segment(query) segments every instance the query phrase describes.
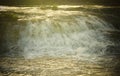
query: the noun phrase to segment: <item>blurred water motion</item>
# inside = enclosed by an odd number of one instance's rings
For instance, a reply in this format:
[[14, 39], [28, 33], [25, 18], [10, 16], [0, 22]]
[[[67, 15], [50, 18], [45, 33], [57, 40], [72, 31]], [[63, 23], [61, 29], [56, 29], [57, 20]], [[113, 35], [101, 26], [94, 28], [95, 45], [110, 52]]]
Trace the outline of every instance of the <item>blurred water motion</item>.
[[37, 6], [31, 7], [25, 6], [27, 7], [0, 6], [0, 54], [1, 52], [0, 69], [1, 75], [20, 76], [18, 75], [35, 76], [49, 76], [57, 76], [93, 76], [118, 76], [120, 75], [115, 73], [119, 72], [119, 59], [120, 49], [119, 51], [120, 42], [119, 19], [119, 14], [115, 11], [119, 12], [120, 7], [118, 6], [111, 6], [89, 5], [76, 5], [72, 6], [68, 5], [53, 6], [48, 5], [44, 6]]

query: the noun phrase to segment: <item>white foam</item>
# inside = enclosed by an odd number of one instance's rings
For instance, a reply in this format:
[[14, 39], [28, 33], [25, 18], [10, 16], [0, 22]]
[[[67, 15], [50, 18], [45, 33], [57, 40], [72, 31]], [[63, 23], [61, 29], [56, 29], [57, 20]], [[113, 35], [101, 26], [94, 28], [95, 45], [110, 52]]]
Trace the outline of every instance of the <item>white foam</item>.
[[[21, 35], [19, 41], [18, 40], [18, 45], [23, 52], [22, 51], [22, 55], [26, 58], [31, 58], [44, 56], [63, 57], [79, 57], [83, 55], [90, 55], [93, 53], [98, 52], [102, 54], [103, 54], [106, 49], [107, 46], [111, 44], [110, 43], [105, 37], [102, 33], [101, 30], [105, 30], [110, 29], [109, 26], [110, 24], [95, 16], [91, 15], [79, 15], [78, 13], [75, 15], [71, 15], [73, 13], [69, 11], [70, 15], [63, 16], [59, 16], [60, 12], [56, 18], [56, 15], [53, 15], [54, 13], [52, 12], [52, 18], [45, 17], [45, 19], [40, 21], [32, 22], [30, 20], [23, 31], [21, 31]], [[45, 16], [47, 16], [46, 14]]]

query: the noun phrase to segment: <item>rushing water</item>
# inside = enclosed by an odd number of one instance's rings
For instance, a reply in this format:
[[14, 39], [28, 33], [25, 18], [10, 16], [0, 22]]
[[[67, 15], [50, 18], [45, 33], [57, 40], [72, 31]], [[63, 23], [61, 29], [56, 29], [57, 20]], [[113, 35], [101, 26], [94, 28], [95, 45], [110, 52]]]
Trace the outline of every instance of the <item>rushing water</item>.
[[[8, 15], [11, 16], [17, 19], [17, 22], [22, 22], [20, 23], [11, 25], [8, 28], [7, 26], [9, 25], [6, 25], [7, 28], [5, 32], [5, 38], [7, 39], [6, 44], [6, 45], [8, 49], [8, 53], [9, 55], [13, 55], [17, 53], [22, 56], [27, 57], [47, 56], [55, 56], [60, 57], [58, 56], [69, 57], [79, 57], [79, 56], [87, 54], [88, 55], [95, 54], [100, 55], [105, 53], [105, 49], [106, 50], [108, 45], [114, 45], [110, 41], [104, 34], [103, 32], [108, 30], [112, 30], [112, 25], [109, 23], [101, 19], [100, 17], [90, 13], [86, 11], [78, 10], [73, 11], [71, 10], [64, 10], [67, 9], [73, 8], [74, 9], [80, 7], [82, 8], [84, 6], [60, 6], [56, 7], [48, 6], [52, 8], [51, 9], [47, 7], [37, 7], [7, 7], [1, 6], [1, 11], [3, 11], [7, 14], [4, 15]], [[95, 5], [94, 8], [98, 8]], [[25, 22], [25, 24], [21, 23], [23, 22]], [[99, 9], [101, 7], [99, 6], [98, 6]], [[84, 7], [84, 9], [86, 8], [88, 7]]]
[[[113, 76], [114, 73], [112, 74], [111, 70], [117, 72], [118, 68], [117, 67], [119, 63], [119, 57], [120, 49], [119, 51], [120, 43], [120, 39], [119, 22], [119, 18], [117, 13], [113, 11], [108, 11], [112, 9], [117, 9], [117, 11], [120, 7], [100, 6], [96, 5], [74, 6], [62, 5], [60, 6], [46, 6], [24, 7], [16, 7], [0, 6], [0, 47], [1, 55], [5, 61], [2, 62], [2, 59], [0, 65], [8, 66], [10, 60], [8, 59], [4, 59], [4, 57], [13, 57], [15, 58], [20, 57], [24, 57], [25, 59], [29, 59], [33, 58], [33, 60], [29, 61], [31, 62], [26, 64], [25, 65], [26, 61], [23, 61], [21, 64], [31, 69], [27, 69], [29, 70], [34, 69], [39, 68], [39, 72], [41, 67], [42, 68], [43, 68], [43, 73], [41, 76], [47, 76], [47, 71], [50, 75], [53, 75], [49, 71], [48, 72], [43, 65], [43, 64], [49, 67], [56, 67], [54, 68], [50, 68], [49, 69], [53, 70], [56, 68], [61, 67], [62, 67], [63, 71], [65, 67], [66, 67], [70, 68], [67, 70], [69, 74], [67, 75], [70, 76], [84, 76], [84, 73], [86, 73], [85, 76], [109, 76]], [[22, 61], [21, 59], [19, 63], [19, 58], [17, 60], [11, 59], [12, 60], [13, 60], [14, 65], [11, 64], [12, 68], [12, 69], [7, 70], [8, 72], [13, 69], [18, 68], [18, 72], [22, 68], [22, 66], [18, 64]], [[51, 59], [51, 61], [46, 63], [47, 59], [44, 59], [44, 57], [53, 58], [58, 58], [56, 62], [56, 59]], [[0, 72], [6, 71], [6, 67], [0, 67]], [[76, 75], [78, 74], [78, 70], [82, 70], [80, 68], [86, 68], [82, 71], [81, 75]], [[64, 61], [67, 60], [64, 58], [68, 58], [77, 59], [77, 60]], [[43, 60], [34, 60], [34, 58], [40, 58], [38, 57], [42, 58], [43, 56]], [[34, 62], [36, 62], [34, 68], [30, 67], [27, 66], [32, 65], [34, 65]], [[59, 70], [60, 71], [59, 75], [62, 76], [64, 72]], [[116, 63], [112, 62], [113, 58], [114, 59]], [[85, 70], [89, 70], [93, 72], [88, 72]], [[41, 63], [41, 61], [45, 61], [45, 63]], [[59, 74], [56, 73], [52, 73], [56, 75], [55, 76]], [[21, 68], [16, 66], [18, 65], [21, 66]], [[35, 66], [40, 65], [40, 68]], [[53, 66], [58, 64], [58, 67]], [[70, 69], [71, 65], [74, 68]], [[67, 66], [68, 62], [71, 63]], [[76, 74], [70, 73], [69, 72], [73, 72]], [[85, 67], [85, 65], [89, 67], [89, 68]], [[63, 58], [63, 60], [59, 59], [60, 58]], [[79, 61], [79, 60], [84, 60], [80, 62]], [[26, 68], [24, 67], [23, 67], [24, 70]], [[46, 70], [44, 73], [44, 69]], [[99, 73], [98, 71], [100, 71], [100, 75]], [[38, 73], [37, 76], [39, 76]], [[113, 12], [115, 13], [110, 13]], [[62, 61], [63, 63], [60, 62]], [[91, 63], [86, 63], [89, 62]], [[7, 64], [2, 64], [5, 63]], [[102, 70], [100, 69], [103, 68]], [[26, 69], [25, 72], [27, 71]]]

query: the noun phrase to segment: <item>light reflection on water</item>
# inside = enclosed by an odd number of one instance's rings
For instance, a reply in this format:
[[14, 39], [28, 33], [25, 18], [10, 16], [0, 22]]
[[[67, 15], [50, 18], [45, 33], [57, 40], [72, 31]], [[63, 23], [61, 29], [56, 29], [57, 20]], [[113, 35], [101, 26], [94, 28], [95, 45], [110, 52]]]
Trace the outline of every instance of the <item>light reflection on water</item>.
[[[0, 37], [2, 43], [0, 46], [5, 47], [0, 49], [4, 50], [7, 47], [5, 55], [12, 57], [22, 56], [27, 59], [26, 60], [17, 58], [1, 58], [0, 67], [0, 71], [2, 74], [6, 74], [7, 72], [17, 76], [17, 75], [22, 74], [40, 76], [38, 75], [47, 76], [49, 74], [53, 76], [59, 75], [60, 76], [112, 76], [114, 75], [112, 73], [115, 68], [116, 70], [116, 64], [119, 68], [118, 63], [119, 65], [119, 60], [115, 60], [115, 56], [111, 56], [111, 57], [106, 55], [108, 47], [113, 45], [115, 44], [111, 41], [110, 41], [107, 35], [104, 34], [109, 34], [109, 31], [116, 31], [113, 28], [112, 24], [111, 24], [100, 17], [98, 16], [100, 15], [95, 15], [85, 10], [92, 9], [93, 9], [115, 8], [115, 7], [94, 5], [94, 6], [90, 5], [86, 6], [81, 5], [79, 6], [74, 6], [63, 5], [59, 6], [55, 6], [25, 7], [16, 7], [0, 6], [1, 27], [2, 33]], [[37, 60], [37, 57], [41, 57], [39, 58]], [[58, 58], [63, 58], [61, 59]]]
[[[9, 22], [11, 23], [20, 22], [15, 25], [8, 25], [7, 25], [5, 37], [6, 37], [6, 44], [11, 54], [8, 53], [8, 55], [14, 55], [13, 51], [18, 52], [18, 50], [20, 50], [19, 52], [25, 57], [44, 56], [44, 55], [57, 56], [69, 56], [78, 57], [84, 53], [88, 52], [91, 53], [96, 52], [96, 54], [103, 55], [108, 46], [113, 45], [111, 41], [106, 37], [102, 31], [112, 30], [112, 25], [109, 23], [108, 23], [97, 16], [88, 12], [89, 11], [77, 10], [73, 10], [75, 11], [69, 10], [62, 10], [59, 8], [66, 8], [64, 9], [73, 8], [83, 7], [85, 8], [90, 6], [91, 5], [86, 6], [80, 5], [82, 6], [74, 6], [62, 5], [58, 6], [50, 6], [30, 7], [15, 7], [1, 6], [1, 16], [3, 16], [3, 21], [5, 21], [7, 16], [8, 18], [8, 20], [13, 20], [10, 18], [13, 18], [17, 21], [13, 22]], [[100, 6], [94, 5], [95, 6], [91, 6], [91, 9], [92, 7], [99, 9], [97, 8], [104, 8], [104, 6]], [[57, 8], [59, 9], [52, 9], [47, 7]], [[48, 8], [46, 9], [40, 9], [42, 8]], [[22, 22], [25, 22], [25, 24], [22, 24]], [[14, 27], [12, 28], [10, 28], [10, 26]], [[91, 45], [88, 43], [92, 43]]]
[[[115, 64], [111, 64], [112, 58], [108, 57], [109, 58], [105, 57], [97, 58], [97, 61], [94, 61], [80, 60], [73, 59], [61, 58], [42, 57], [42, 58], [29, 59], [25, 60], [27, 59], [11, 58], [4, 58], [0, 60], [0, 65], [3, 65], [0, 68], [1, 73], [0, 75], [7, 75], [18, 76], [22, 75], [27, 76], [41, 76], [39, 75], [43, 76], [47, 76], [51, 75], [52, 76], [57, 76], [55, 75], [60, 76], [117, 76], [115, 75], [114, 75], [113, 71], [113, 67], [114, 67], [116, 63], [114, 62], [112, 62], [113, 63]], [[91, 57], [90, 59], [92, 60]], [[11, 63], [13, 64], [10, 64]]]

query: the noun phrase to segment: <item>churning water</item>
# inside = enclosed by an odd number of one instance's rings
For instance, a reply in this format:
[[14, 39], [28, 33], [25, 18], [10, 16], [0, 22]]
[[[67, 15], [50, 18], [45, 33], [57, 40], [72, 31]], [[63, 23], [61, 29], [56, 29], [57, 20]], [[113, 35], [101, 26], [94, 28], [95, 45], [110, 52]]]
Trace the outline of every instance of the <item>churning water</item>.
[[[16, 18], [18, 23], [16, 24], [12, 24], [12, 28], [10, 25], [7, 29], [6, 35], [5, 36], [7, 40], [6, 41], [6, 45], [7, 45], [9, 50], [11, 50], [6, 54], [11, 56], [17, 54], [19, 54], [20, 56], [24, 56], [25, 58], [29, 58], [45, 56], [60, 57], [74, 57], [78, 58], [82, 56], [100, 55], [104, 55], [106, 51], [108, 45], [113, 45], [111, 41], [104, 35], [104, 32], [108, 30], [111, 30], [112, 25], [109, 23], [108, 23], [98, 16], [90, 13], [91, 12], [77, 10], [71, 11], [73, 10], [65, 10], [67, 9], [81, 7], [79, 6], [65, 6], [65, 8], [64, 8], [61, 6], [58, 7], [60, 8], [54, 7], [50, 8], [36, 7], [5, 7], [1, 6], [1, 11], [7, 12], [11, 12], [12, 11], [12, 17], [13, 17]], [[93, 7], [96, 8], [98, 7]], [[11, 17], [10, 15], [7, 16], [9, 16]]]
[[22, 7], [24, 6], [18, 7], [14, 7], [0, 6], [0, 76], [22, 76], [20, 75], [29, 76], [120, 76], [119, 71], [120, 73], [120, 25], [119, 19], [120, 13], [120, 7], [110, 6], [87, 5], [74, 6], [70, 6], [66, 5], [57, 6], [53, 5], [55, 6], [44, 6]]

